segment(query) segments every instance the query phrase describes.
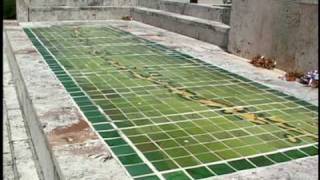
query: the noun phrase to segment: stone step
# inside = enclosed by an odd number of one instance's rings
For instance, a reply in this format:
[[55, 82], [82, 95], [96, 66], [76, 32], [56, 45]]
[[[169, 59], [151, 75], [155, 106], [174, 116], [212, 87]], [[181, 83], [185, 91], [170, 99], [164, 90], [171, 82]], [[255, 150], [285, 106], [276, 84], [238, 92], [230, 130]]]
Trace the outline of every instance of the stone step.
[[223, 48], [227, 48], [228, 39], [228, 35], [230, 26], [217, 21], [213, 21], [179, 14], [165, 11], [161, 10], [157, 10], [148, 8], [137, 7], [132, 9], [131, 13], [135, 21], [139, 21], [150, 25], [158, 27], [181, 34], [197, 39], [214, 44]]
[[213, 6], [201, 4], [185, 3], [181, 2], [167, 1], [161, 1], [163, 0], [158, 1], [142, 0], [138, 0], [137, 2], [137, 6], [149, 8], [166, 11], [179, 14], [184, 15], [200, 18], [209, 20], [221, 22], [225, 24], [229, 24], [230, 17], [231, 11], [231, 6], [213, 5]]

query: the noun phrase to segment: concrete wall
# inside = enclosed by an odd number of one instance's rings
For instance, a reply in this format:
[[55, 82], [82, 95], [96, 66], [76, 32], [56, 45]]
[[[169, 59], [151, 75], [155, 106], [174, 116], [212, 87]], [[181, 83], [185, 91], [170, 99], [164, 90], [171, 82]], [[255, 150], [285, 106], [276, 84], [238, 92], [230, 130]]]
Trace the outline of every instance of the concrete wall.
[[126, 7], [101, 6], [99, 7], [72, 7], [64, 6], [66, 7], [60, 6], [62, 7], [33, 8], [29, 10], [29, 15], [30, 21], [48, 21], [71, 20], [101, 20], [116, 19], [120, 19], [125, 16], [129, 16], [130, 14], [130, 8]]
[[124, 6], [133, 5], [135, 4], [135, 0], [31, 0], [31, 7], [53, 6], [72, 6], [76, 7], [85, 6]]
[[298, 71], [303, 72], [314, 69], [317, 69], [318, 65], [318, 3], [314, 0], [240, 0], [234, 0], [232, 5], [231, 20], [230, 19], [231, 28], [229, 35], [229, 39], [228, 50], [232, 53], [250, 59], [258, 54], [273, 58], [277, 61], [277, 68], [287, 71]]
[[28, 20], [28, 8], [30, 3], [29, 0], [16, 0], [16, 17], [18, 22], [27, 22]]
[[205, 20], [182, 15], [156, 10], [145, 8], [132, 8], [131, 12], [134, 20], [137, 21], [164, 29], [181, 34], [197, 39], [217, 45], [223, 48], [227, 48], [228, 38], [229, 26], [222, 23]]

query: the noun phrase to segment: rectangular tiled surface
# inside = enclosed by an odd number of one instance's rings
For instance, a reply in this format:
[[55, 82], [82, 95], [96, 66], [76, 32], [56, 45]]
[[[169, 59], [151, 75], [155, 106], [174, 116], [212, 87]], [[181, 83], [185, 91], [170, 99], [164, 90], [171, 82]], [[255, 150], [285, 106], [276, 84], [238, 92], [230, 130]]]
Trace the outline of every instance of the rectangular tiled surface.
[[[167, 48], [161, 45], [141, 39], [130, 34], [111, 27], [97, 27], [83, 26], [79, 27], [65, 26], [56, 26], [48, 28], [42, 28], [24, 29], [38, 50], [87, 118], [112, 150], [134, 179], [159, 179], [160, 175], [164, 179], [198, 179], [235, 172], [246, 169], [266, 166], [308, 156], [317, 155], [318, 127], [318, 116], [317, 107], [306, 102], [272, 89], [189, 56]], [[284, 148], [293, 149], [282, 152]]]

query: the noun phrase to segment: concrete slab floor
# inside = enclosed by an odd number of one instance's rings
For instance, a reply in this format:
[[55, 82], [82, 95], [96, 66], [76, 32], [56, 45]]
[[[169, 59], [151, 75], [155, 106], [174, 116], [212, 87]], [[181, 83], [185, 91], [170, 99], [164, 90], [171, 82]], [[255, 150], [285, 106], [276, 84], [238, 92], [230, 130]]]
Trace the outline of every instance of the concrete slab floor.
[[[99, 22], [90, 22], [89, 24], [111, 25], [132, 33], [140, 37], [151, 40], [189, 54], [201, 59], [212, 64], [251, 79], [278, 90], [305, 100], [314, 104], [318, 105], [318, 90], [305, 87], [295, 82], [286, 82], [278, 78], [284, 75], [284, 72], [277, 70], [267, 70], [254, 67], [248, 63], [248, 60], [229, 54], [218, 47], [211, 44], [206, 43], [174, 33], [136, 22], [118, 21], [101, 21]], [[318, 175], [317, 171], [318, 157], [312, 157], [312, 158], [297, 160], [273, 166], [246, 171], [242, 171], [238, 173], [220, 177], [212, 178], [215, 179], [283, 179], [317, 179]], [[43, 26], [55, 24], [61, 24], [61, 22], [57, 22], [55, 23], [25, 23], [24, 26]], [[83, 22], [68, 22], [71, 24], [83, 24]], [[312, 168], [314, 173], [309, 173]], [[296, 175], [298, 171], [300, 175]]]

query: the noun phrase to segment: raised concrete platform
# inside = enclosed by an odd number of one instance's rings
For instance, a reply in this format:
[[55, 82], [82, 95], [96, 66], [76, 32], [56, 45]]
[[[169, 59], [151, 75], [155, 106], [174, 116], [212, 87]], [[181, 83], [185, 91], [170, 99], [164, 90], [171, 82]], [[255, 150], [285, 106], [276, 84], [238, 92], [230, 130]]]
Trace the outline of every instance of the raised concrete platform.
[[[30, 41], [26, 36], [20, 27], [6, 28], [6, 35], [8, 39], [7, 49], [10, 65], [14, 70], [14, 81], [18, 91], [20, 104], [23, 105], [23, 114], [31, 131], [31, 136], [37, 152], [45, 177], [49, 177], [48, 179], [62, 178], [67, 179], [129, 179], [125, 171], [115, 159], [105, 161], [104, 157], [110, 155], [107, 147], [102, 141], [96, 137], [95, 133], [88, 124], [58, 80], [54, 76], [42, 58], [35, 50]], [[215, 65], [286, 93], [308, 101], [314, 104], [318, 104], [318, 96], [317, 89], [311, 89], [294, 82], [287, 82], [279, 79], [279, 76], [284, 76], [284, 72], [277, 70], [267, 70], [255, 67], [249, 64], [247, 60], [227, 53], [217, 46], [164, 30], [136, 22], [116, 21], [92, 21], [85, 24], [89, 24], [111, 25], [132, 33], [136, 35], [159, 43], [181, 51]], [[297, 176], [297, 170], [306, 179], [317, 179], [318, 175], [318, 157], [311, 157], [313, 158], [303, 159], [265, 168], [261, 168], [242, 172], [223, 177], [215, 177], [222, 179], [280, 179], [287, 176], [291, 179], [301, 179], [301, 176]], [[63, 24], [67, 22], [50, 22], [42, 23], [22, 23], [23, 26], [45, 26]], [[84, 24], [83, 22], [70, 22], [66, 24]], [[56, 172], [58, 176], [49, 176], [55, 174]]]
[[221, 6], [217, 5], [213, 5], [193, 4], [180, 2], [172, 1], [162, 1], [138, 0], [137, 2], [137, 6], [138, 6], [155, 9], [170, 12], [194, 17], [199, 18], [215, 21], [217, 21], [225, 24], [229, 24], [230, 17], [231, 11], [231, 7], [226, 6], [226, 7]]
[[168, 30], [197, 39], [217, 45], [223, 48], [227, 48], [228, 38], [228, 34], [230, 27], [222, 23], [215, 21], [206, 20], [194, 17], [172, 13], [164, 11], [147, 8], [133, 8], [132, 11], [132, 15], [134, 20], [138, 21]]

